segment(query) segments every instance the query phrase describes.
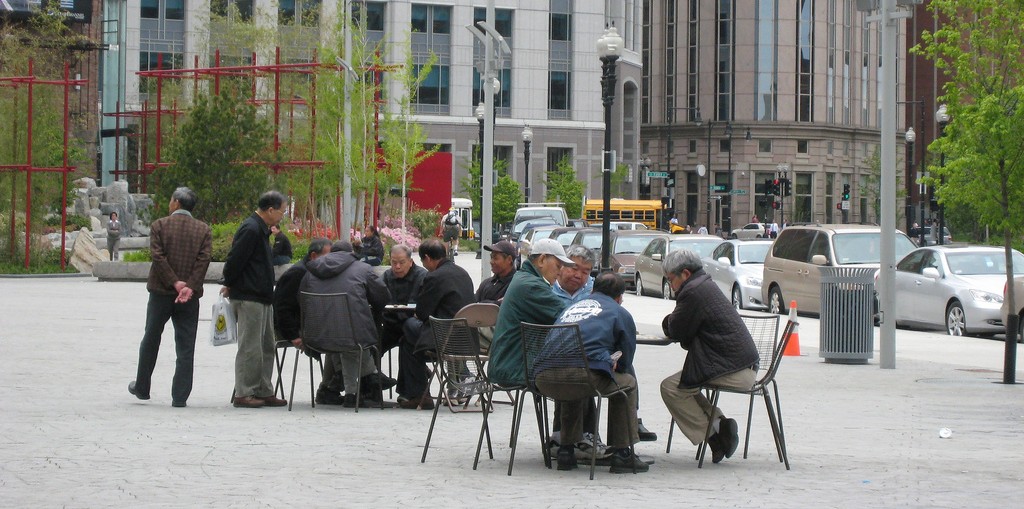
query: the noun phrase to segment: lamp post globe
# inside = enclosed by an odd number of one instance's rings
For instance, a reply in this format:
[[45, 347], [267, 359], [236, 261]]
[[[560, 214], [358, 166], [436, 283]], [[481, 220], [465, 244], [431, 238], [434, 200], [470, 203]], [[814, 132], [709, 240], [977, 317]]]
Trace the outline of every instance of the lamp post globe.
[[601, 271], [610, 270], [609, 262], [610, 250], [610, 224], [611, 176], [613, 160], [611, 155], [612, 145], [612, 106], [614, 101], [616, 80], [615, 65], [622, 52], [623, 39], [619, 35], [615, 27], [612, 25], [607, 27], [604, 33], [597, 41], [596, 47], [599, 58], [602, 63], [602, 101], [604, 108], [605, 133], [604, 140], [603, 189]]

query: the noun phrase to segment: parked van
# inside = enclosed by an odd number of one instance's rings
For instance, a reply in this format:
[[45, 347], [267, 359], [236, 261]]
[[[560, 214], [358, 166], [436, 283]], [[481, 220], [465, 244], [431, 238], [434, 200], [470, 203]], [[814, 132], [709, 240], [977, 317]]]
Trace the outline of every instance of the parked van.
[[509, 239], [516, 243], [523, 233], [530, 228], [543, 225], [566, 226], [568, 222], [568, 218], [564, 209], [560, 206], [555, 206], [536, 204], [523, 204], [517, 211], [513, 221]]
[[[765, 259], [761, 290], [763, 300], [771, 313], [786, 314], [790, 300], [795, 300], [800, 312], [820, 314], [821, 266], [849, 266], [879, 268], [880, 260], [881, 230], [876, 226], [837, 224], [791, 226], [786, 228], [779, 235]], [[895, 259], [900, 260], [916, 247], [904, 233], [896, 231]]]

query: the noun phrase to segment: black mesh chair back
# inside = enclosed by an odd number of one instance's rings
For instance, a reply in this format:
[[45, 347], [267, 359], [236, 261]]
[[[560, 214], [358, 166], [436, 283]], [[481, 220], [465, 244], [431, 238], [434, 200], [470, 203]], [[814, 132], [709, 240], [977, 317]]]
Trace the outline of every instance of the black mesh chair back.
[[[570, 394], [572, 400], [597, 397], [597, 415], [601, 414], [602, 398], [617, 397], [624, 397], [629, 388], [625, 387], [612, 392], [603, 394], [591, 382], [586, 354], [578, 325], [574, 323], [567, 324], [545, 325], [522, 323], [521, 327], [524, 358], [524, 370], [527, 389], [543, 399], [549, 397], [536, 386], [538, 374], [549, 371], [547, 378], [553, 374], [564, 375], [556, 377], [553, 381]], [[551, 437], [547, 426], [548, 419], [545, 403], [542, 410], [543, 419], [541, 443], [546, 465], [550, 468], [550, 457], [545, 447]], [[596, 463], [596, 455], [591, 455], [591, 466], [590, 479], [593, 480]], [[596, 433], [591, 445], [596, 451]]]
[[487, 438], [489, 457], [493, 460], [493, 453], [487, 420], [490, 409], [490, 397], [493, 389], [486, 375], [483, 358], [479, 354], [479, 345], [474, 329], [468, 325], [465, 319], [443, 319], [429, 317], [437, 349], [436, 363], [437, 377], [440, 382], [440, 387], [423, 452], [420, 462], [425, 462], [437, 416], [443, 400], [447, 401], [450, 406], [460, 404], [468, 406], [474, 397], [480, 396], [480, 408], [483, 417], [473, 469], [477, 467], [484, 437]]
[[[380, 360], [376, 358], [378, 339], [375, 333], [373, 338], [359, 338], [352, 327], [352, 314], [348, 293], [335, 293], [325, 294], [300, 291], [300, 304], [302, 311], [301, 321], [303, 344], [309, 350], [323, 354], [359, 355], [359, 372], [362, 372], [363, 351], [369, 349], [374, 352], [375, 361]], [[362, 394], [357, 386], [355, 410], [358, 414]], [[383, 410], [383, 401], [381, 397], [380, 404]]]

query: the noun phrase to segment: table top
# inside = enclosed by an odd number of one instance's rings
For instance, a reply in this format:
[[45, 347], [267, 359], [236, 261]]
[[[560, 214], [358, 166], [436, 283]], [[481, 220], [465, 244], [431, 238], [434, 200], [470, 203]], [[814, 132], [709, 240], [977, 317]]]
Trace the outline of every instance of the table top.
[[664, 346], [674, 343], [672, 339], [661, 335], [643, 334], [637, 334], [637, 344], [649, 345]]

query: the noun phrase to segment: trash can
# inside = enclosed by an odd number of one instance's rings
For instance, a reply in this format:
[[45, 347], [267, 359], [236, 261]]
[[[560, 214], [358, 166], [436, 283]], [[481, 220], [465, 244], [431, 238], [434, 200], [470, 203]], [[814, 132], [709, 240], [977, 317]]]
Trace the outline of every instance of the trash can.
[[873, 268], [841, 267], [821, 267], [821, 283], [820, 344], [819, 355], [828, 363], [865, 364], [873, 355], [873, 345], [874, 275], [877, 269]]

